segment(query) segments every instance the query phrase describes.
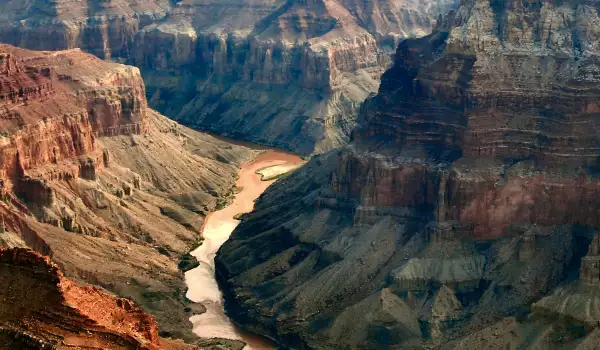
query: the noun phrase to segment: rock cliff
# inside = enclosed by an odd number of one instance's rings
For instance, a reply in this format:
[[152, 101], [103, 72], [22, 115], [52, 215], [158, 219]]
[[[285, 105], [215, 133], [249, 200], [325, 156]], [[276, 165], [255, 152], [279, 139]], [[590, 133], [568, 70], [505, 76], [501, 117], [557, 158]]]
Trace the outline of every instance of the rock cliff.
[[200, 231], [206, 214], [227, 202], [233, 194], [237, 170], [240, 164], [257, 152], [183, 127], [147, 107], [143, 83], [138, 68], [103, 61], [79, 50], [52, 52], [35, 52], [4, 45], [0, 49], [0, 111], [2, 131], [0, 147], [0, 245], [7, 247], [28, 247], [52, 258], [69, 278], [93, 285], [131, 300], [156, 317], [162, 336], [198, 341], [191, 331], [190, 316], [203, 311], [202, 306], [191, 304], [185, 297], [184, 270], [193, 264], [186, 253], [202, 242]]
[[[138, 68], [105, 63], [77, 49], [71, 51], [51, 53], [36, 53], [18, 49], [4, 44], [0, 48], [0, 59], [2, 66], [0, 71], [1, 97], [1, 126], [3, 131], [0, 170], [4, 179], [23, 175], [27, 170], [93, 152], [97, 149], [95, 139], [100, 136], [141, 133], [145, 132], [147, 107], [143, 82]], [[76, 169], [68, 176], [79, 177]], [[81, 74], [82, 69], [86, 69], [86, 75]]]
[[135, 33], [142, 28], [163, 18], [171, 5], [170, 0], [136, 0], [132, 1], [120, 0], [90, 0], [78, 1], [60, 0], [56, 1], [42, 0], [35, 0], [26, 2], [15, 0], [5, 0], [1, 3], [3, 11], [0, 15], [0, 42], [37, 50], [61, 50], [79, 48], [102, 58], [121, 57], [128, 57], [131, 51]]
[[365, 102], [349, 146], [314, 158], [301, 170], [271, 187], [258, 202], [253, 213], [247, 215], [217, 256], [218, 277], [225, 291], [228, 313], [242, 325], [270, 336], [293, 348], [442, 348], [465, 349], [496, 348], [593, 349], [598, 338], [597, 281], [598, 179], [598, 64], [598, 7], [596, 1], [463, 0], [457, 9], [444, 18], [430, 36], [400, 42], [392, 66], [383, 76], [378, 94]]
[[454, 4], [455, 0], [386, 0], [368, 1], [340, 0], [182, 1], [152, 0], [148, 1], [90, 0], [76, 2], [37, 0], [32, 2], [5, 1], [0, 19], [0, 41], [33, 49], [65, 49], [79, 47], [100, 57], [124, 60], [141, 68], [148, 87], [151, 106], [183, 123], [222, 134], [287, 148], [302, 154], [320, 153], [346, 143], [354, 125], [359, 104], [370, 94], [377, 91], [381, 75], [390, 62], [389, 56], [398, 40], [408, 37], [423, 36], [430, 32], [440, 13], [445, 12]]
[[108, 349], [122, 349], [130, 348], [161, 349], [161, 340], [158, 334], [158, 326], [153, 318], [126, 299], [120, 299], [104, 294], [92, 287], [81, 287], [64, 277], [57, 265], [51, 263], [49, 259], [29, 250], [18, 248], [7, 250], [0, 248], [0, 274], [3, 280], [0, 296], [3, 300], [3, 307], [0, 311], [0, 336], [3, 340], [1, 347], [5, 349], [26, 348], [61, 348], [93, 346]]
[[[137, 34], [133, 64], [145, 68], [152, 103], [156, 103], [158, 109], [189, 125], [231, 136], [288, 148], [302, 154], [320, 153], [345, 143], [355, 122], [356, 113], [361, 102], [378, 88], [380, 76], [389, 63], [388, 49], [400, 38], [425, 35], [430, 31], [440, 11], [447, 9], [451, 1], [375, 1], [367, 3], [348, 1], [297, 0], [252, 2], [240, 1], [190, 1], [179, 2], [162, 22], [145, 28]], [[167, 102], [178, 101], [182, 107]]]

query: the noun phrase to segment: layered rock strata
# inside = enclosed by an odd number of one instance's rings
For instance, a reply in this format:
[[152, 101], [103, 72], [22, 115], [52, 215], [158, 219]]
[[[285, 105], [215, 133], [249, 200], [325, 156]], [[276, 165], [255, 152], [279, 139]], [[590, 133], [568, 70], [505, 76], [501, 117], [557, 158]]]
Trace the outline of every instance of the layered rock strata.
[[128, 57], [132, 49], [134, 34], [142, 28], [161, 19], [171, 6], [171, 2], [167, 0], [142, 0], [138, 1], [110, 0], [59, 1], [37, 0], [27, 2], [8, 0], [3, 2], [3, 10], [0, 16], [0, 42], [37, 50], [62, 50], [76, 48], [80, 48], [101, 58], [122, 57]]
[[[147, 130], [146, 120], [147, 106], [143, 81], [137, 68], [103, 62], [77, 49], [65, 52], [39, 53], [18, 49], [4, 44], [0, 49], [0, 59], [2, 66], [0, 73], [1, 96], [0, 115], [3, 133], [0, 152], [1, 156], [0, 170], [2, 178], [13, 179], [36, 167], [73, 158], [96, 151], [96, 138], [100, 136], [113, 136], [123, 134], [141, 134]], [[78, 167], [63, 176], [80, 177]]]
[[[440, 11], [447, 9], [451, 1], [433, 2], [404, 1], [400, 2], [376, 1], [368, 4], [342, 1], [299, 1], [295, 0], [253, 3], [241, 2], [203, 2], [181, 1], [169, 13], [163, 22], [143, 28], [136, 37], [134, 64], [144, 68], [144, 74], [148, 75], [150, 102], [156, 103], [158, 108], [186, 124], [231, 136], [288, 148], [302, 154], [320, 153], [345, 143], [354, 124], [358, 105], [378, 88], [380, 76], [389, 63], [388, 50], [398, 38], [424, 35], [429, 32]], [[165, 99], [178, 101], [184, 107], [173, 109], [173, 104], [164, 103]]]
[[596, 235], [592, 241], [589, 248], [587, 255], [583, 258], [581, 266], [580, 274], [580, 278], [584, 281], [591, 284], [596, 284], [600, 283], [600, 235]]
[[186, 253], [202, 242], [200, 231], [207, 213], [226, 203], [233, 194], [237, 170], [241, 163], [257, 152], [183, 127], [147, 107], [142, 79], [137, 68], [106, 62], [79, 50], [52, 52], [34, 52], [5, 45], [0, 48], [1, 63], [0, 80], [4, 98], [1, 102], [3, 135], [0, 150], [0, 215], [2, 219], [0, 245], [7, 247], [28, 247], [52, 258], [69, 278], [94, 285], [136, 302], [143, 310], [156, 316], [162, 336], [198, 341], [191, 331], [190, 316], [204, 310], [186, 300], [183, 270], [187, 265]]
[[257, 203], [254, 212], [247, 215], [217, 256], [217, 274], [225, 291], [228, 313], [243, 326], [268, 335], [291, 348], [505, 348], [588, 348], [597, 338], [596, 232], [600, 227], [598, 219], [598, 115], [595, 107], [600, 99], [598, 88], [598, 9], [595, 1], [525, 1], [463, 0], [457, 9], [444, 18], [429, 37], [400, 42], [391, 68], [383, 75], [378, 94], [365, 102], [350, 146], [312, 159], [304, 168], [270, 188]]
[[447, 11], [455, 0], [401, 1], [378, 0], [366, 2], [342, 0], [206, 1], [189, 0], [174, 2], [159, 0], [129, 2], [117, 0], [105, 1], [89, 0], [78, 2], [36, 0], [31, 2], [8, 1], [0, 18], [0, 41], [33, 49], [63, 49], [79, 47], [100, 57], [124, 60], [141, 68], [147, 83], [151, 106], [187, 125], [215, 131], [221, 134], [284, 147], [302, 154], [319, 153], [346, 143], [354, 124], [359, 105], [370, 93], [377, 91], [380, 76], [390, 62], [389, 56], [399, 39], [429, 34], [439, 14]]
[[106, 349], [131, 348], [158, 349], [162, 348], [157, 325], [153, 318], [126, 299], [120, 299], [104, 294], [92, 287], [81, 287], [64, 277], [57, 265], [50, 262], [48, 258], [29, 250], [18, 248], [7, 250], [0, 248], [0, 274], [3, 280], [0, 296], [4, 301], [4, 306], [0, 312], [0, 337], [4, 340], [1, 348], [61, 348], [94, 346]]

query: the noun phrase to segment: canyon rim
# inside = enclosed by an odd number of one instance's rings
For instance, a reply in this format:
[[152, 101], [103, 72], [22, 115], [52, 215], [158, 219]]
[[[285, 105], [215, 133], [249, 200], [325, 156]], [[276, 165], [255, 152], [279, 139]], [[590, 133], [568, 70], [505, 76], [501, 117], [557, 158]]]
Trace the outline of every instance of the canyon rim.
[[[600, 3], [596, 0], [362, 0], [187, 0], [29, 1], [1, 0], [0, 5], [0, 98], [0, 348], [14, 349], [244, 349], [243, 338], [211, 331], [210, 340], [198, 337], [199, 316], [217, 315], [236, 332], [240, 329], [270, 338], [277, 347], [295, 349], [600, 349], [600, 331]], [[251, 168], [275, 145], [307, 158], [276, 168]], [[209, 290], [188, 290], [185, 276], [200, 271]], [[231, 230], [213, 237], [203, 229], [218, 227], [220, 215]], [[190, 301], [185, 295], [212, 295], [205, 304]], [[234, 139], [202, 133], [205, 129]], [[260, 337], [256, 344], [272, 344]]]

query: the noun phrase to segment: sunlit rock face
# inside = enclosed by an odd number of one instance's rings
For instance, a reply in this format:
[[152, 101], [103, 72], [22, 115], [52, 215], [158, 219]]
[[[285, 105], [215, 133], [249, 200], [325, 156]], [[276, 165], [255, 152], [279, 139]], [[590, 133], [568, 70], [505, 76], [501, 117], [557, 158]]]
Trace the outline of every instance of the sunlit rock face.
[[[138, 68], [105, 61], [78, 49], [59, 51], [33, 51], [0, 44], [0, 260], [3, 277], [25, 281], [14, 289], [8, 283], [2, 283], [0, 300], [10, 307], [0, 310], [0, 345], [6, 340], [9, 348], [31, 347], [41, 340], [40, 347], [98, 346], [102, 348], [162, 348], [177, 349], [186, 347], [164, 347], [156, 336], [158, 323], [162, 336], [182, 338], [194, 343], [199, 339], [192, 333], [191, 314], [203, 312], [202, 305], [192, 305], [185, 297], [184, 269], [192, 264], [188, 254], [198, 243], [206, 214], [227, 203], [234, 194], [234, 185], [240, 164], [254, 156], [255, 151], [184, 127], [148, 108], [143, 81]], [[17, 251], [13, 254], [1, 248], [31, 248], [51, 258], [70, 279], [103, 288], [119, 296], [133, 300], [139, 309], [129, 302], [116, 301], [95, 290], [83, 290], [84, 301], [92, 306], [91, 313], [79, 317], [78, 311], [68, 310], [53, 286], [38, 285], [55, 296], [46, 300], [41, 294], [34, 305], [28, 304], [29, 293], [20, 293], [35, 284], [36, 267], [27, 266], [10, 277], [10, 271], [19, 269], [12, 265], [21, 256], [28, 261], [48, 261], [33, 253]], [[23, 316], [14, 310], [13, 305], [23, 305]], [[65, 285], [69, 283], [55, 276], [52, 281]], [[98, 306], [107, 300], [111, 303], [105, 308]], [[95, 322], [108, 324], [95, 327]], [[119, 302], [118, 308], [108, 307]]]
[[[259, 2], [231, 1], [227, 2], [183, 1], [171, 10], [166, 21], [145, 28], [136, 37], [135, 65], [153, 68], [149, 75], [150, 102], [158, 104], [158, 108], [186, 124], [213, 130], [223, 134], [288, 148], [302, 154], [320, 153], [345, 143], [354, 125], [359, 104], [370, 94], [377, 91], [381, 74], [390, 63], [389, 52], [400, 38], [420, 36], [430, 33], [439, 13], [447, 10], [453, 1], [375, 1], [371, 2], [278, 0]], [[183, 108], [173, 103], [165, 103], [165, 99], [178, 101]], [[190, 76], [202, 78], [190, 80]]]
[[32, 2], [7, 1], [0, 16], [0, 41], [32, 49], [53, 50], [79, 47], [102, 58], [124, 60], [141, 68], [147, 85], [150, 105], [161, 112], [189, 125], [236, 137], [287, 148], [303, 154], [319, 153], [346, 143], [353, 128], [360, 103], [378, 89], [380, 76], [390, 63], [390, 54], [400, 39], [423, 36], [430, 33], [440, 14], [448, 11], [456, 0], [423, 1], [409, 0], [346, 1], [320, 0], [203, 1], [189, 0], [174, 2], [165, 0], [111, 1], [88, 0], [78, 2], [37, 0]]
[[268, 190], [217, 255], [217, 273], [226, 293], [229, 313], [239, 322], [295, 348], [333, 348], [406, 348], [428, 346], [452, 349], [478, 349], [486, 346], [536, 348], [586, 348], [598, 338], [597, 285], [597, 231], [600, 227], [597, 198], [600, 185], [598, 174], [599, 104], [598, 35], [598, 7], [596, 1], [523, 1], [463, 0], [428, 37], [400, 42], [391, 68], [384, 73], [378, 94], [365, 102], [348, 146], [315, 158], [305, 167]]
[[[0, 169], [2, 178], [14, 179], [30, 169], [87, 154], [93, 154], [99, 150], [95, 137], [137, 134], [147, 131], [147, 105], [144, 87], [139, 68], [104, 62], [78, 49], [53, 53], [22, 50], [9, 45], [0, 45], [0, 113], [3, 132], [0, 148]], [[79, 169], [75, 169], [71, 175], [79, 178]]]
[[5, 282], [0, 290], [0, 296], [11, 303], [4, 303], [0, 311], [0, 337], [3, 341], [3, 348], [67, 348], [74, 343], [80, 346], [97, 346], [114, 349], [126, 349], [132, 347], [140, 347], [150, 349], [160, 349], [162, 344], [159, 336], [156, 321], [129, 300], [112, 297], [93, 287], [82, 287], [64, 277], [58, 266], [49, 259], [29, 250], [18, 248], [6, 250], [0, 247], [0, 274]]

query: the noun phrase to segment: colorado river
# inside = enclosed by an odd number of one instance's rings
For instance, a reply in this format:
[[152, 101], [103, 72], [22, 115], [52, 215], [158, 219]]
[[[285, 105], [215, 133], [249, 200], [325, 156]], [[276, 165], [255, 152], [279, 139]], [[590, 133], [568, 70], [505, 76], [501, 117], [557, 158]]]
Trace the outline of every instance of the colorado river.
[[298, 165], [304, 163], [300, 157], [275, 150], [267, 150], [252, 161], [242, 166], [240, 170], [237, 185], [241, 190], [236, 196], [232, 204], [222, 210], [211, 213], [207, 216], [203, 230], [204, 241], [202, 245], [191, 253], [200, 262], [200, 266], [185, 273], [188, 288], [187, 297], [194, 302], [202, 303], [208, 309], [205, 313], [190, 317], [194, 333], [203, 338], [211, 338], [215, 337], [240, 340], [246, 343], [245, 350], [266, 349], [274, 349], [273, 344], [267, 339], [241, 330], [227, 317], [224, 311], [223, 298], [215, 279], [214, 258], [219, 248], [229, 237], [240, 221], [234, 219], [236, 214], [249, 212], [253, 209], [254, 201], [276, 180], [266, 181], [261, 181], [261, 176], [254, 172], [268, 167], [281, 166], [273, 169], [290, 170], [291, 165]]

